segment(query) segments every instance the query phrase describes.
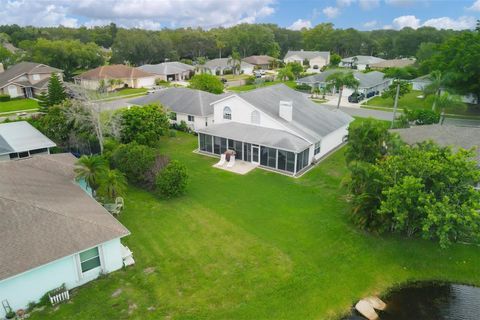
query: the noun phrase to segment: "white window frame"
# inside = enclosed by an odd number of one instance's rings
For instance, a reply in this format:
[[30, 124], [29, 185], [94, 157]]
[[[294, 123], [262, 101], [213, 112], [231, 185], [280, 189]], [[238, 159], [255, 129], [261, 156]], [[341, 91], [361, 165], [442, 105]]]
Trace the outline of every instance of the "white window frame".
[[195, 117], [192, 115], [187, 115], [188, 122], [194, 122], [195, 121]]
[[226, 106], [223, 109], [223, 119], [230, 120], [232, 119], [232, 112], [230, 107]]
[[321, 149], [321, 142], [317, 142], [316, 144], [315, 142], [314, 149], [314, 155], [316, 155], [320, 153]]

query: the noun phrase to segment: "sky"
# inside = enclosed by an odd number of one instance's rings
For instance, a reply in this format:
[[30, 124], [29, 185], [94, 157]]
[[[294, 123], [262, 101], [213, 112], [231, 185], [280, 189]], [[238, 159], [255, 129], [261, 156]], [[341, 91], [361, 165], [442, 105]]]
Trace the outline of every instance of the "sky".
[[155, 30], [163, 28], [192, 27], [210, 28], [220, 26], [226, 27], [241, 23], [274, 23], [293, 30], [314, 27], [317, 23], [330, 22], [338, 28], [355, 28], [360, 30], [415, 28], [423, 26], [431, 26], [441, 29], [473, 29], [480, 18], [480, 0], [326, 0], [322, 1], [268, 0], [0, 0], [0, 24], [10, 24], [42, 26], [56, 26], [61, 25], [71, 27], [103, 25], [113, 22], [120, 26], [130, 28], [134, 27]]

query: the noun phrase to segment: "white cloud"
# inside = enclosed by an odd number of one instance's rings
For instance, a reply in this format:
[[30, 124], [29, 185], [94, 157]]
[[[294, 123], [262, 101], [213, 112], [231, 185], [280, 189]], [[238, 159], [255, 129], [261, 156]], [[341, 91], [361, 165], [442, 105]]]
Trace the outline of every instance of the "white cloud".
[[366, 10], [370, 10], [375, 8], [379, 6], [380, 4], [380, 0], [359, 0], [359, 4], [361, 8], [361, 9]]
[[392, 24], [395, 29], [401, 29], [405, 27], [410, 27], [414, 29], [417, 29], [420, 25], [420, 19], [419, 19], [412, 15], [405, 15], [407, 16], [402, 16], [398, 17], [393, 20]]
[[338, 0], [336, 1], [337, 5], [337, 6], [342, 7], [347, 7], [349, 6], [357, 0]]
[[322, 11], [328, 18], [332, 19], [338, 16], [340, 12], [340, 10], [338, 8], [329, 6], [330, 7], [325, 7]]
[[479, 12], [480, 12], [480, 0], [476, 0], [472, 5], [472, 6], [467, 9], [474, 11]]
[[274, 0], [244, 0], [240, 1], [206, 0], [199, 1], [183, 0], [164, 0], [160, 1], [152, 0], [135, 1], [127, 0], [78, 0], [74, 1], [66, 0], [44, 0], [40, 1], [18, 0], [0, 0], [0, 20], [2, 24], [9, 24], [16, 23], [22, 25], [34, 24], [40, 26], [52, 26], [60, 24], [74, 26], [82, 24], [91, 26], [99, 22], [107, 23], [111, 21], [125, 27], [143, 27], [153, 29], [159, 29], [162, 25], [179, 26], [200, 26], [206, 28], [218, 26], [228, 26], [244, 22], [255, 22], [274, 13]]
[[363, 25], [363, 27], [370, 29], [371, 28], [375, 27], [377, 25], [377, 21], [376, 20], [372, 20], [372, 21], [365, 22]]
[[448, 17], [445, 17], [430, 19], [424, 22], [421, 26], [429, 26], [434, 27], [438, 29], [449, 29], [458, 30], [471, 29], [475, 28], [476, 24], [476, 19], [473, 17], [463, 16], [457, 19], [452, 19]]
[[293, 24], [288, 27], [288, 29], [295, 30], [302, 30], [300, 29], [306, 28], [308, 29], [312, 27], [311, 21], [308, 20], [298, 19]]

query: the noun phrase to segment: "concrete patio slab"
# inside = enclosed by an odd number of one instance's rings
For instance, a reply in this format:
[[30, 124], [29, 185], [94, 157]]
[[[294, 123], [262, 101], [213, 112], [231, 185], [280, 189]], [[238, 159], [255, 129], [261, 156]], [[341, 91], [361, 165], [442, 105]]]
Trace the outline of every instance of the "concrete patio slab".
[[216, 164], [213, 165], [213, 167], [238, 174], [244, 175], [251, 171], [257, 167], [258, 167], [258, 164], [252, 164], [254, 163], [238, 160], [236, 160], [234, 166], [232, 167], [227, 167], [228, 162], [227, 162], [222, 166], [220, 166]]

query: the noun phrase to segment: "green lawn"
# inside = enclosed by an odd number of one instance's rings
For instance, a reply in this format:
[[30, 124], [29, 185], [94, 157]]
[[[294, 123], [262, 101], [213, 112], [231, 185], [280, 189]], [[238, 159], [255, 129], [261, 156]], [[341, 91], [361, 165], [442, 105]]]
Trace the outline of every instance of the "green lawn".
[[286, 82], [278, 81], [272, 81], [270, 82], [265, 82], [261, 85], [256, 85], [254, 84], [250, 85], [246, 85], [233, 87], [229, 87], [228, 90], [233, 91], [241, 92], [244, 91], [249, 91], [255, 89], [259, 87], [269, 86], [281, 83], [283, 83], [288, 86], [292, 88], [295, 88], [296, 84], [295, 81], [284, 81]]
[[[413, 109], [431, 109], [432, 107], [434, 97], [432, 96], [428, 97], [425, 99], [417, 97], [422, 95], [421, 91], [413, 90], [407, 94], [399, 99], [399, 103], [398, 107], [402, 109], [404, 108]], [[465, 108], [461, 109], [446, 109], [446, 114], [452, 114], [466, 116], [480, 116], [480, 105], [476, 105], [466, 104]], [[362, 104], [362, 105], [375, 107], [388, 108], [393, 108], [394, 102], [394, 98], [382, 98], [381, 96], [377, 96]]]
[[16, 111], [20, 111], [32, 109], [38, 109], [39, 106], [37, 101], [36, 100], [28, 99], [15, 99], [5, 102], [0, 102], [0, 113], [12, 112]]
[[216, 76], [220, 79], [224, 78], [225, 79], [229, 81], [240, 80], [248, 79], [252, 75], [243, 74], [237, 75], [230, 74], [226, 75], [222, 75]]
[[[30, 319], [159, 319], [336, 319], [348, 310], [355, 301], [367, 295], [382, 293], [393, 285], [415, 279], [439, 279], [480, 285], [480, 258], [478, 247], [456, 245], [442, 251], [436, 243], [388, 236], [382, 237], [365, 233], [352, 225], [348, 217], [349, 209], [342, 184], [347, 172], [344, 163], [343, 149], [337, 152], [301, 178], [297, 179], [257, 169], [243, 177], [211, 167], [217, 159], [192, 153], [198, 138], [180, 133], [177, 138], [163, 139], [161, 151], [185, 163], [189, 169], [191, 180], [186, 196], [172, 200], [159, 200], [150, 193], [131, 187], [120, 220], [133, 233], [123, 240], [133, 252], [136, 265], [109, 275], [74, 291], [70, 302], [62, 305], [55, 311], [51, 307], [33, 314]], [[118, 296], [111, 297], [116, 290], [122, 290]]]

